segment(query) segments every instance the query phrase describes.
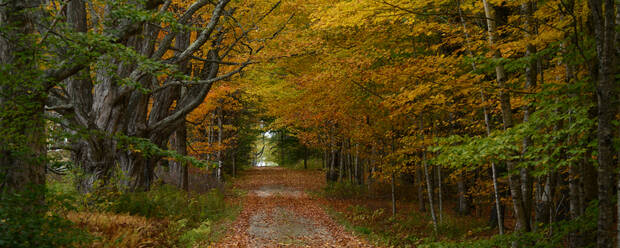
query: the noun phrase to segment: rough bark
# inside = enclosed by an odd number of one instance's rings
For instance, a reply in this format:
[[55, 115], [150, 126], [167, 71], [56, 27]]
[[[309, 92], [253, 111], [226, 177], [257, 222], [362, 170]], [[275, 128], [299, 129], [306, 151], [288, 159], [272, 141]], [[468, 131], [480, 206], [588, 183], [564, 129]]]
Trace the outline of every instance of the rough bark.
[[598, 191], [599, 209], [597, 239], [597, 247], [613, 247], [614, 241], [615, 231], [613, 226], [614, 222], [614, 208], [612, 200], [614, 196], [614, 183], [615, 170], [617, 163], [614, 158], [616, 154], [614, 146], [614, 133], [617, 129], [614, 123], [616, 119], [618, 100], [616, 77], [617, 68], [616, 67], [616, 36], [615, 32], [616, 26], [616, 6], [613, 0], [589, 0], [589, 5], [591, 12], [595, 34], [598, 67], [596, 87], [598, 106], [598, 128], [597, 132], [598, 144]]
[[[174, 134], [174, 149], [178, 154], [183, 155], [187, 155], [187, 133], [186, 126], [185, 122], [182, 122], [177, 129]], [[178, 184], [180, 188], [186, 191], [189, 191], [189, 172], [188, 174], [189, 165], [182, 162], [175, 162], [177, 168], [176, 169], [178, 172]]]
[[[180, 121], [178, 128], [174, 131], [175, 145], [174, 150], [179, 154], [184, 156], [187, 155], [187, 132], [185, 120], [187, 116], [183, 116]], [[178, 168], [179, 184], [178, 184], [180, 188], [186, 191], [189, 191], [189, 165], [181, 162], [175, 162]], [[190, 34], [187, 32], [180, 32], [176, 37], [175, 46], [177, 49], [184, 50], [189, 46], [190, 40]], [[189, 61], [185, 61], [180, 63], [178, 67], [180, 72], [187, 74], [193, 69], [188, 65]], [[179, 87], [175, 87], [172, 91], [176, 91], [176, 96], [175, 97], [177, 101], [184, 97], [187, 93], [185, 89]]]
[[[197, 39], [189, 44], [186, 40], [184, 45], [180, 44], [179, 33], [166, 29], [167, 35], [159, 42], [155, 42], [161, 29], [154, 25], [124, 19], [107, 22], [102, 31], [106, 34], [115, 29], [113, 42], [133, 49], [146, 57], [162, 61], [162, 56], [171, 49], [172, 40], [178, 41], [174, 48], [178, 50], [174, 56], [164, 62], [180, 67], [179, 72], [187, 74], [184, 68], [199, 72], [194, 75], [196, 79], [195, 84], [183, 86], [182, 80], [170, 77], [163, 82], [143, 71], [134, 63], [118, 60], [106, 55], [96, 58], [82, 59], [80, 65], [71, 66], [67, 69], [50, 71], [49, 78], [56, 79], [68, 78], [65, 86], [68, 102], [62, 102], [73, 107], [71, 113], [60, 113], [68, 118], [74, 131], [89, 130], [89, 137], [73, 140], [75, 151], [74, 157], [86, 176], [80, 184], [83, 191], [89, 191], [96, 180], [107, 180], [112, 169], [118, 163], [128, 179], [122, 183], [133, 190], [137, 188], [148, 189], [152, 180], [154, 167], [160, 158], [156, 155], [146, 159], [141, 152], [124, 149], [117, 149], [119, 142], [115, 135], [147, 139], [162, 149], [166, 149], [166, 142], [188, 113], [197, 107], [208, 93], [213, 82], [223, 79], [239, 71], [218, 75], [220, 57], [218, 52], [222, 47], [222, 36], [225, 31], [218, 28], [220, 17], [225, 14], [233, 14], [223, 10], [230, 0], [221, 0], [214, 4], [210, 18], [205, 24]], [[88, 29], [83, 0], [72, 0], [67, 2], [67, 20], [76, 31], [82, 32]], [[197, 0], [180, 15], [178, 21], [187, 25], [200, 9], [208, 5], [209, 1]], [[211, 44], [205, 58], [208, 62], [201, 65], [188, 63], [191, 57], [205, 44]], [[133, 2], [138, 8], [149, 10], [156, 8], [163, 1], [150, 1], [145, 4]], [[122, 84], [119, 78], [134, 80], [142, 88], [152, 90], [146, 93], [133, 85]], [[91, 20], [93, 27], [111, 18], [106, 11], [102, 21], [92, 16]], [[94, 63], [98, 63], [97, 68], [107, 68], [91, 72], [87, 71]], [[84, 75], [95, 75], [92, 79], [85, 76], [71, 76], [78, 72]], [[178, 94], [179, 87], [186, 89], [186, 94]], [[162, 11], [168, 9], [166, 4]]]
[[[9, 133], [0, 132], [6, 135], [0, 143], [0, 192], [18, 192], [41, 187], [45, 184], [46, 148], [45, 132], [44, 107], [46, 100], [46, 92], [42, 89], [45, 83], [36, 78], [38, 68], [35, 59], [37, 41], [32, 34], [37, 33], [36, 23], [42, 20], [41, 0], [5, 1], [0, 8], [0, 26], [6, 27], [9, 32], [4, 32], [0, 37], [0, 63], [10, 71], [2, 71], [3, 77], [0, 81], [0, 108], [2, 116], [0, 120], [0, 129], [9, 130]], [[43, 191], [35, 190], [36, 195], [34, 204], [42, 204], [44, 199]]]

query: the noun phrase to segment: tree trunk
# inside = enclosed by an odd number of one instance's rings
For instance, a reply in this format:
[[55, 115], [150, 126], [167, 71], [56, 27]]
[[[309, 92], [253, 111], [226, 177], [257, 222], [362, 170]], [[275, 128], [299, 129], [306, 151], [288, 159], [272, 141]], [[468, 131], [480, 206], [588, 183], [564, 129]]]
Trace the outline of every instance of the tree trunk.
[[429, 201], [429, 206], [433, 223], [434, 230], [437, 231], [438, 229], [437, 219], [435, 213], [433, 202], [433, 191], [432, 184], [430, 178], [429, 171], [426, 159], [426, 151], [423, 151], [423, 164], [425, 176], [426, 178], [427, 190]]
[[232, 176], [233, 178], [237, 177], [237, 165], [235, 164], [237, 157], [237, 152], [234, 150], [233, 149], [232, 156]]
[[[577, 219], [582, 211], [580, 208], [579, 197], [579, 185], [578, 170], [577, 165], [573, 165], [569, 166], [569, 213], [572, 220]], [[581, 240], [579, 232], [571, 232], [569, 235], [569, 247], [572, 248], [582, 247]]]
[[338, 182], [342, 182], [343, 175], [344, 169], [344, 150], [343, 145], [344, 147], [344, 142], [342, 142], [339, 147], [339, 157], [338, 155], [339, 161], [338, 178]]
[[34, 202], [25, 204], [44, 204], [44, 191], [46, 172], [46, 144], [44, 106], [46, 101], [45, 82], [41, 82], [38, 78], [36, 57], [38, 57], [36, 44], [38, 42], [33, 35], [37, 32], [37, 27], [42, 18], [42, 2], [38, 0], [25, 0], [21, 1], [5, 1], [0, 8], [0, 22], [3, 32], [0, 36], [0, 73], [3, 77], [0, 81], [0, 110], [3, 116], [0, 120], [0, 133], [4, 136], [0, 142], [0, 193], [8, 192], [17, 193], [29, 190], [34, 190]]
[[[211, 62], [205, 62], [195, 75], [197, 79], [214, 81], [184, 87], [188, 90], [187, 94], [175, 94], [176, 86], [165, 87], [167, 83], [172, 83], [179, 78], [172, 77], [162, 82], [156, 77], [144, 71], [134, 63], [116, 60], [104, 55], [80, 65], [86, 68], [91, 67], [91, 63], [100, 63], [105, 66], [93, 66], [101, 69], [90, 73], [85, 69], [85, 75], [94, 74], [98, 83], [86, 82], [79, 83], [74, 79], [66, 83], [71, 103], [76, 107], [74, 112], [63, 117], [76, 116], [74, 120], [67, 118], [80, 128], [98, 131], [97, 135], [76, 141], [78, 147], [82, 147], [84, 151], [80, 157], [89, 160], [80, 162], [88, 170], [95, 171], [92, 179], [86, 179], [87, 183], [95, 181], [118, 163], [128, 177], [125, 185], [148, 189], [153, 178], [153, 166], [160, 158], [156, 155], [149, 158], [138, 158], [145, 155], [138, 151], [129, 151], [130, 145], [117, 150], [118, 136], [148, 139], [162, 150], [166, 147], [165, 143], [185, 116], [203, 102], [217, 76], [219, 68], [217, 61], [221, 59], [217, 53], [221, 44], [220, 34], [211, 36], [229, 0], [220, 0], [215, 6], [209, 21], [192, 45], [176, 53], [174, 57], [167, 60], [171, 65], [177, 66], [183, 74], [183, 67], [189, 68], [188, 58], [208, 41], [213, 45], [206, 55]], [[170, 43], [177, 37], [176, 49], [182, 49], [177, 31], [172, 31], [160, 42], [155, 42], [161, 29], [152, 24], [126, 19], [117, 20], [111, 16], [105, 16], [101, 19], [112, 19], [103, 25], [105, 34], [110, 30], [120, 30], [114, 42], [132, 49], [147, 58], [161, 61], [164, 54], [170, 50]], [[68, 22], [71, 16], [86, 15], [83, 2], [71, 0], [67, 12]], [[207, 5], [208, 1], [199, 1], [182, 16], [191, 17], [201, 8]], [[155, 4], [138, 5], [144, 10], [154, 10], [161, 1], [154, 1]], [[134, 80], [140, 85], [128, 85], [120, 82], [119, 78]], [[107, 156], [114, 158], [100, 158], [101, 150], [113, 153]], [[147, 94], [137, 88], [157, 90]], [[103, 24], [94, 20], [92, 26]], [[118, 65], [112, 71], [108, 65]], [[114, 141], [99, 141], [95, 139], [109, 139]], [[92, 166], [102, 168], [88, 169]], [[187, 20], [180, 20], [184, 25]], [[70, 7], [80, 5], [80, 8]], [[171, 105], [176, 99], [176, 105]]]
[[222, 167], [223, 163], [222, 158], [222, 137], [223, 133], [222, 126], [223, 128], [222, 121], [222, 111], [221, 107], [218, 107], [217, 111], [218, 111], [217, 117], [218, 133], [218, 143], [217, 158], [218, 162], [217, 167], [217, 172], [216, 176], [219, 182], [222, 182]]
[[458, 211], [459, 215], [468, 215], [470, 211], [469, 202], [468, 198], [467, 197], [467, 187], [466, 185], [464, 172], [461, 172], [457, 179], [458, 199]]
[[548, 224], [550, 218], [551, 212], [550, 214], [552, 196], [551, 187], [551, 180], [550, 175], [547, 175], [538, 179], [536, 184], [537, 188], [537, 202], [535, 219], [535, 223], [540, 224]]
[[421, 212], [425, 212], [426, 210], [426, 208], [424, 196], [424, 183], [422, 177], [422, 173], [423, 173], [421, 169], [417, 169], [415, 174], [416, 178], [415, 178], [417, 186], [418, 199], [419, 209]]
[[395, 173], [392, 173], [391, 176], [391, 194], [392, 212], [392, 216], [395, 216], [396, 212], [396, 208], [395, 193]]
[[[494, 187], [494, 197], [495, 203], [494, 210], [497, 222], [500, 236], [504, 234], [503, 226], [503, 213], [500, 201], [500, 197], [498, 191], [498, 187], [496, 167], [495, 163], [491, 162], [493, 189]], [[491, 131], [489, 117], [486, 106], [485, 101], [484, 92], [480, 89], [481, 102], [482, 106], [487, 136], [490, 136]], [[463, 27], [467, 43], [470, 43], [470, 39], [468, 31], [462, 12], [460, 5], [460, 0], [457, 0], [457, 5], [460, 21]], [[472, 62], [472, 70], [476, 72], [476, 66], [475, 62]], [[471, 57], [474, 56], [470, 49], [466, 49]], [[493, 216], [493, 213], [490, 215]]]
[[[528, 167], [524, 167], [520, 169], [521, 183], [521, 188], [523, 197], [524, 213], [524, 217], [527, 222], [527, 226], [531, 226], [532, 200], [533, 183]], [[537, 69], [538, 63], [534, 56], [536, 52], [536, 48], [533, 44], [529, 43], [526, 48], [526, 55], [530, 60], [526, 67], [526, 73], [525, 71], [526, 78], [525, 89], [531, 91], [537, 86]], [[536, 28], [534, 25], [534, 21], [532, 17], [533, 9], [532, 2], [527, 1], [521, 4], [521, 8], [524, 16], [525, 16], [525, 22], [527, 34], [527, 37], [530, 38], [536, 34]], [[531, 104], [524, 106], [524, 113], [523, 122], [525, 123], [529, 121], [531, 114], [535, 111], [534, 106]], [[528, 136], [523, 139], [523, 143], [522, 154], [525, 154], [531, 144], [531, 137]]]
[[349, 180], [349, 182], [352, 182], [353, 180], [353, 169], [352, 162], [351, 145], [349, 140], [347, 143], [348, 150], [347, 148], [347, 168]]
[[436, 166], [438, 183], [438, 207], [439, 219], [439, 223], [443, 223], [443, 209], [442, 190], [442, 183], [441, 168], [440, 166]]
[[[187, 134], [186, 125], [183, 121], [179, 128], [175, 131], [174, 138], [174, 149], [178, 154], [183, 155], [187, 155]], [[180, 188], [186, 191], [189, 191], [189, 180], [188, 169], [189, 165], [181, 162], [175, 162], [178, 172], [179, 182], [178, 184]]]
[[77, 180], [77, 190], [82, 193], [87, 193], [93, 190], [96, 182], [100, 180], [103, 185], [107, 185], [112, 174], [115, 168], [113, 167], [116, 157], [115, 143], [113, 140], [103, 137], [94, 139], [74, 141], [73, 144], [74, 152], [73, 150], [72, 158], [76, 165], [81, 170]]
[[308, 155], [308, 151], [307, 151], [308, 149], [305, 145], [304, 147], [304, 155], [303, 159], [304, 169], [305, 169], [309, 168], [307, 166]]
[[613, 247], [614, 241], [614, 208], [613, 203], [614, 191], [614, 179], [617, 162], [613, 159], [616, 152], [614, 146], [614, 132], [618, 129], [615, 126], [618, 102], [616, 75], [617, 70], [616, 65], [616, 46], [615, 41], [616, 37], [615, 30], [616, 6], [613, 0], [589, 0], [589, 5], [591, 12], [595, 34], [596, 45], [598, 64], [598, 75], [593, 78], [598, 78], [597, 87], [598, 111], [598, 128], [597, 132], [598, 142], [598, 193], [599, 207], [597, 241], [598, 248], [607, 247]]
[[[523, 202], [521, 184], [519, 175], [512, 173], [514, 166], [514, 161], [506, 161], [508, 171], [510, 172], [509, 178], [509, 183], [514, 212], [516, 220], [515, 231], [520, 232], [525, 232], [529, 231], [529, 227], [525, 211]], [[502, 113], [504, 127], [505, 131], [513, 126], [513, 120], [509, 94], [506, 90], [505, 80], [506, 80], [504, 67], [501, 63], [495, 66], [498, 86], [500, 89], [499, 100], [500, 98], [500, 106]], [[488, 32], [488, 38], [490, 46], [494, 51], [494, 59], [498, 60], [501, 59], [501, 52], [495, 47], [496, 37], [495, 14], [487, 0], [483, 0], [485, 15], [487, 20]]]
[[327, 179], [328, 182], [332, 182], [336, 181], [337, 177], [335, 175], [336, 157], [337, 153], [335, 148], [334, 139], [331, 135], [330, 138], [330, 151], [331, 155], [329, 159], [329, 169], [326, 175]]

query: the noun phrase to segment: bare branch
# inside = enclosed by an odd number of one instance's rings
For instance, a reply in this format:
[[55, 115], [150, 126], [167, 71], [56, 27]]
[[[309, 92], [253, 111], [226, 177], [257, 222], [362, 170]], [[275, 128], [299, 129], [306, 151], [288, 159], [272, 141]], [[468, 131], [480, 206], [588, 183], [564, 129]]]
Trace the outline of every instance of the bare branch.
[[174, 62], [178, 62], [183, 61], [195, 52], [207, 42], [215, 29], [217, 24], [224, 9], [225, 5], [231, 0], [220, 0], [218, 4], [215, 8], [212, 15], [210, 20], [206, 27], [200, 34], [196, 40], [183, 52], [174, 59]]
[[[204, 80], [186, 81], [174, 81], [167, 83], [164, 85], [158, 88], [153, 90], [152, 93], [155, 93], [170, 87], [175, 86], [181, 86], [186, 87], [190, 86], [199, 85], [209, 84], [229, 78], [236, 74], [240, 72], [247, 66], [253, 63], [248, 60], [247, 62], [241, 63], [241, 66], [235, 70], [232, 71], [220, 76], [213, 78]], [[218, 64], [220, 63], [218, 62], [214, 62]]]
[[[176, 32], [169, 32], [162, 40], [157, 50], [150, 58], [161, 58], [170, 47], [173, 40], [176, 35]], [[198, 0], [193, 3], [181, 17], [178, 21], [181, 24], [186, 24], [189, 19], [195, 14], [195, 12], [209, 3], [209, 1], [205, 0]]]
[[45, 106], [45, 110], [48, 111], [68, 111], [73, 109], [73, 105], [71, 104], [65, 104], [63, 105], [49, 106]]

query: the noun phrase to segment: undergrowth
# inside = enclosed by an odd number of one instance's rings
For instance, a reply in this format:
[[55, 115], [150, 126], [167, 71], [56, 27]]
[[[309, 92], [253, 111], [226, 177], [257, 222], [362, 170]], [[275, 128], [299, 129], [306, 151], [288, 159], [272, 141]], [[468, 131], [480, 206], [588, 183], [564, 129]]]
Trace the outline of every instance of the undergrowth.
[[[66, 219], [66, 213], [74, 210], [73, 199], [71, 195], [61, 194], [51, 194], [44, 189], [38, 188], [34, 188], [17, 193], [0, 192], [0, 247], [10, 247], [14, 248], [27, 247], [78, 247], [90, 243], [94, 237], [79, 229], [70, 221]], [[23, 204], [26, 202], [38, 202], [36, 201], [45, 201], [41, 204]], [[45, 200], [41, 197], [45, 195]]]
[[67, 216], [69, 220], [96, 237], [91, 243], [91, 247], [111, 246], [116, 247], [139, 247], [144, 246], [169, 247], [191, 247], [197, 245], [209, 245], [223, 235], [224, 229], [222, 225], [234, 218], [239, 211], [239, 207], [226, 202], [223, 193], [218, 190], [212, 190], [206, 193], [198, 193], [186, 192], [170, 185], [156, 185], [148, 192], [122, 192], [112, 187], [105, 187], [96, 188], [92, 193], [84, 194], [77, 193], [68, 181], [57, 181], [49, 184], [50, 194], [68, 196], [66, 203], [72, 207]]
[[429, 214], [415, 210], [403, 211], [392, 217], [391, 210], [384, 208], [371, 209], [365, 206], [352, 204], [344, 208], [336, 208], [332, 206], [326, 206], [327, 212], [348, 229], [356, 234], [364, 237], [370, 241], [382, 246], [399, 247], [446, 247], [450, 248], [463, 247], [488, 248], [503, 247], [510, 247], [514, 242], [519, 243], [523, 247], [546, 248], [563, 247], [572, 233], [582, 240], [582, 247], [593, 247], [587, 244], [595, 244], [593, 233], [596, 233], [596, 221], [597, 211], [596, 204], [592, 203], [584, 215], [570, 221], [560, 221], [551, 225], [540, 225], [536, 231], [521, 234], [511, 233], [503, 235], [489, 236], [490, 227], [486, 226], [485, 221], [476, 219], [471, 217], [450, 215], [444, 213], [443, 220], [435, 231]]
[[343, 182], [337, 182], [329, 183], [324, 187], [322, 192], [323, 196], [328, 198], [345, 199], [364, 198], [367, 194], [367, 188], [365, 185], [361, 185], [348, 181]]

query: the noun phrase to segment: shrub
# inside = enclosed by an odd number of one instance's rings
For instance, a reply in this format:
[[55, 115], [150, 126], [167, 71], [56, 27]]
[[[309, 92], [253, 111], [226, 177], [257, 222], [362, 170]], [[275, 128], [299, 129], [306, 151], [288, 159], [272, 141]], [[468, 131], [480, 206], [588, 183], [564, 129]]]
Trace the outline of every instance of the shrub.
[[211, 221], [208, 220], [201, 223], [198, 227], [191, 229], [184, 233], [180, 236], [179, 241], [180, 246], [187, 247], [192, 245], [192, 244], [204, 242], [209, 240], [209, 237], [213, 234], [212, 225]]
[[[93, 238], [79, 229], [70, 221], [59, 214], [65, 213], [73, 208], [72, 201], [64, 195], [46, 194], [44, 189], [25, 190], [19, 194], [9, 193], [5, 192], [0, 194], [0, 247], [78, 247], [90, 242]], [[39, 201], [41, 194], [46, 195], [46, 202], [39, 204], [31, 204]]]
[[208, 219], [213, 220], [218, 219], [226, 214], [227, 209], [223, 194], [216, 190], [213, 190], [205, 194], [193, 194], [180, 190], [173, 186], [167, 185], [155, 186], [151, 191], [145, 192], [122, 193], [114, 197], [116, 199], [110, 199], [111, 203], [108, 208], [104, 210], [116, 213], [123, 213], [142, 216], [149, 218], [167, 218], [173, 221], [187, 219], [187, 226], [194, 227]]
[[521, 234], [511, 233], [503, 235], [496, 235], [489, 239], [485, 239], [460, 242], [442, 242], [428, 243], [418, 246], [421, 247], [468, 247], [483, 248], [506, 247], [510, 247], [512, 242], [516, 242], [520, 244], [524, 247], [541, 248], [553, 248], [566, 246], [569, 234], [573, 232], [582, 235], [583, 242], [579, 247], [595, 247], [596, 245], [593, 234], [596, 233], [598, 212], [595, 201], [590, 206], [584, 215], [572, 220], [562, 221], [545, 226], [541, 226], [537, 231], [529, 232]]
[[351, 182], [346, 181], [342, 182], [329, 183], [323, 190], [324, 195], [329, 198], [348, 199], [365, 197], [367, 192], [367, 188], [363, 185], [359, 185]]
[[97, 239], [91, 247], [165, 247], [175, 246], [177, 233], [168, 233], [168, 222], [149, 219], [139, 216], [134, 216], [122, 214], [89, 212], [70, 212], [67, 217], [81, 228], [97, 235]]
[[156, 185], [148, 192], [121, 192], [119, 187], [96, 185], [94, 192], [82, 195], [76, 192], [74, 187], [70, 187], [70, 180], [63, 180], [50, 183], [51, 190], [54, 194], [68, 196], [62, 201], [73, 207], [73, 211], [63, 210], [59, 212], [69, 212], [70, 219], [86, 230], [98, 236], [98, 240], [95, 244], [104, 244], [116, 247], [136, 247], [144, 243], [151, 243], [166, 247], [179, 245], [185, 247], [198, 243], [209, 241], [220, 234], [212, 229], [212, 224], [225, 217], [232, 215], [237, 208], [231, 207], [227, 205], [221, 192], [214, 189], [204, 193], [189, 193], [170, 185]]

